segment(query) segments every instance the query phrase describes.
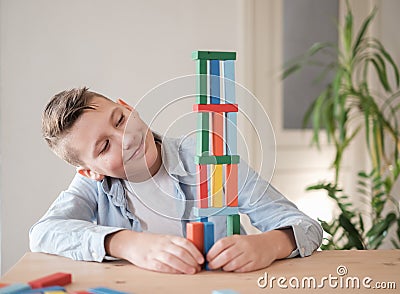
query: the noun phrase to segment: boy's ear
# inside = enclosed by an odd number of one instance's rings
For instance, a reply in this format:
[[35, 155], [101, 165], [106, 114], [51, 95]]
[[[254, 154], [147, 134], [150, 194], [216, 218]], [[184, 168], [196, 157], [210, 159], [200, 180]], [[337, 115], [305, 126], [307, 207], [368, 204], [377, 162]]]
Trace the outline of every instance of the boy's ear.
[[129, 111], [133, 111], [133, 107], [131, 106], [123, 100], [121, 99], [117, 99], [117, 103], [123, 106], [129, 110]]
[[96, 172], [93, 171], [89, 169], [86, 169], [82, 167], [77, 167], [77, 172], [83, 176], [84, 176], [93, 180], [99, 181], [103, 180], [105, 176]]

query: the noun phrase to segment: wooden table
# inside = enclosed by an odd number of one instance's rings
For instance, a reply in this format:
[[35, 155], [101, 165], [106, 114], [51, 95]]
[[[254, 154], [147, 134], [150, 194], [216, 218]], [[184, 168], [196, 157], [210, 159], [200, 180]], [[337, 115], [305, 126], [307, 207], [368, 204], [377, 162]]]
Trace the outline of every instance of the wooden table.
[[[208, 293], [218, 289], [231, 289], [241, 293], [301, 293], [305, 292], [322, 293], [400, 293], [400, 250], [378, 250], [376, 251], [327, 251], [317, 252], [306, 258], [297, 258], [277, 261], [268, 268], [253, 272], [240, 274], [217, 271], [218, 272], [209, 272], [205, 271], [195, 275], [182, 275], [164, 274], [143, 270], [124, 261], [118, 261], [98, 263], [92, 262], [79, 262], [64, 258], [40, 253], [26, 253], [17, 264], [1, 278], [0, 282], [4, 283], [25, 282], [56, 272], [67, 272], [72, 273], [73, 283], [66, 287], [68, 291], [79, 290], [102, 286], [131, 293]], [[390, 289], [376, 289], [377, 286], [382, 286]], [[359, 290], [356, 281], [360, 281]], [[266, 287], [261, 289], [258, 284]], [[368, 285], [372, 289], [367, 289]], [[396, 290], [392, 290], [395, 285]]]

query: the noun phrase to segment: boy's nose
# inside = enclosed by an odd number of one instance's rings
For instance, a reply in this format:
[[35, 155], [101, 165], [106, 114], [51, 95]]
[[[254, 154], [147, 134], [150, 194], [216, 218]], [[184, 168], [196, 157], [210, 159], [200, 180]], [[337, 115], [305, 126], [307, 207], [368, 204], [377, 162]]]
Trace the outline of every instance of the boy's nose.
[[135, 146], [134, 141], [134, 136], [131, 135], [127, 133], [126, 132], [123, 136], [123, 142], [122, 146], [123, 150], [128, 150]]

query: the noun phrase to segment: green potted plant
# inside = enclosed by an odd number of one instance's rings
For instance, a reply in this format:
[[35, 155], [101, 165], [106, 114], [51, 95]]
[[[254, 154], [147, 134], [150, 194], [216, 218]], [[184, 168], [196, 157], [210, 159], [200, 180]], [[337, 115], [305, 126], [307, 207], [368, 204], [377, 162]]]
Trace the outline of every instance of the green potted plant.
[[[331, 52], [334, 57], [332, 61], [323, 65], [321, 75], [333, 70], [333, 78], [310, 106], [304, 117], [304, 127], [312, 122], [313, 132], [312, 143], [320, 149], [321, 131], [325, 131], [328, 141], [335, 146], [335, 157], [332, 164], [335, 173], [334, 180], [321, 182], [307, 188], [307, 190], [323, 190], [336, 202], [339, 212], [332, 221], [319, 220], [328, 235], [323, 242], [322, 249], [376, 249], [380, 247], [390, 228], [397, 228], [395, 237], [390, 239], [395, 248], [400, 248], [400, 218], [399, 201], [393, 194], [393, 188], [400, 175], [400, 159], [399, 155], [400, 145], [398, 120], [400, 104], [399, 98], [399, 70], [393, 59], [378, 39], [368, 36], [367, 31], [376, 14], [376, 8], [364, 20], [358, 32], [354, 32], [353, 14], [347, 1], [347, 11], [343, 25], [338, 27], [340, 44], [316, 43], [302, 56], [290, 62], [285, 68], [283, 78], [287, 77], [307, 65], [316, 64], [315, 55], [319, 52]], [[365, 135], [364, 141], [370, 163], [371, 169], [358, 172], [357, 190], [360, 195], [349, 195], [340, 184], [341, 166], [344, 154], [348, 149], [349, 145], [362, 131]], [[366, 201], [369, 207], [366, 212], [356, 210], [355, 201], [361, 195]], [[377, 77], [378, 84], [372, 85], [369, 79], [370, 75]]]

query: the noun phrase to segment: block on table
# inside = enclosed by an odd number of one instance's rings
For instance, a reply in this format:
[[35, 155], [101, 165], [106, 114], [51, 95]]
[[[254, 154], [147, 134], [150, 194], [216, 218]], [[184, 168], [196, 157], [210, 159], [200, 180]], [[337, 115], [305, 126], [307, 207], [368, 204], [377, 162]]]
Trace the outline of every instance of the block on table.
[[72, 281], [72, 275], [69, 273], [65, 273], [59, 272], [31, 281], [27, 283], [34, 289], [37, 288], [41, 288], [49, 286], [63, 286], [71, 283]]

